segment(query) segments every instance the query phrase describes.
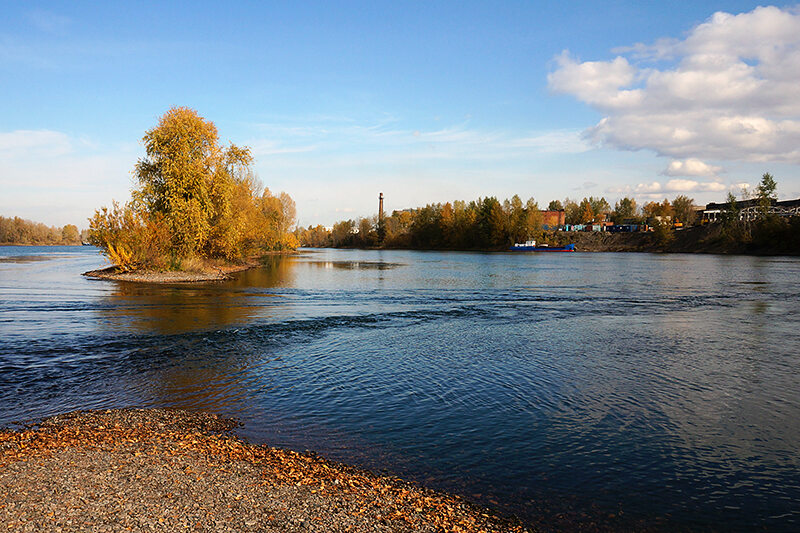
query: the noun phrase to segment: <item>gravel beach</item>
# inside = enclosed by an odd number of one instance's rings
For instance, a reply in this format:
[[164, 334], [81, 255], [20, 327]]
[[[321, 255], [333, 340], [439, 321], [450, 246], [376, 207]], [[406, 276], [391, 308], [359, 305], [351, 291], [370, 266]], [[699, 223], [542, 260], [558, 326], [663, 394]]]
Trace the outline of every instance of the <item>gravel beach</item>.
[[247, 263], [249, 264], [223, 266], [204, 272], [172, 271], [157, 271], [139, 270], [127, 272], [121, 271], [115, 266], [107, 267], [103, 269], [84, 272], [83, 276], [94, 279], [146, 283], [192, 283], [216, 281], [223, 281], [229, 279], [236, 273], [256, 267], [258, 263]]
[[424, 489], [394, 477], [380, 476], [316, 456], [247, 443], [229, 432], [237, 423], [211, 415], [159, 409], [125, 409], [75, 412], [49, 418], [39, 423], [0, 431], [0, 521], [5, 531], [266, 531], [371, 532], [375, 531], [524, 532], [524, 527], [447, 494]]

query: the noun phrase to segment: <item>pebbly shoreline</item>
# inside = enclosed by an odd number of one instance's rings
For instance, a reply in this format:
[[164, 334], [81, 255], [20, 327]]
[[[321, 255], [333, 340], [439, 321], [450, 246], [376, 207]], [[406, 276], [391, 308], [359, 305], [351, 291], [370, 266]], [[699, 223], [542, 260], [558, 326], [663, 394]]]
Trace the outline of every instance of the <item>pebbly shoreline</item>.
[[151, 271], [147, 270], [125, 271], [120, 271], [115, 265], [102, 269], [89, 271], [82, 274], [83, 276], [94, 279], [146, 283], [190, 283], [223, 281], [231, 278], [233, 274], [256, 267], [259, 263], [250, 263], [242, 265], [236, 265], [221, 267], [211, 271], [201, 272], [177, 271]]
[[230, 433], [237, 423], [213, 415], [161, 409], [120, 409], [71, 412], [15, 429], [0, 430], [0, 521], [11, 531], [165, 531], [188, 530], [206, 531], [431, 532], [525, 532], [521, 525], [448, 494], [429, 490], [390, 476], [381, 476], [309, 454], [250, 444]]

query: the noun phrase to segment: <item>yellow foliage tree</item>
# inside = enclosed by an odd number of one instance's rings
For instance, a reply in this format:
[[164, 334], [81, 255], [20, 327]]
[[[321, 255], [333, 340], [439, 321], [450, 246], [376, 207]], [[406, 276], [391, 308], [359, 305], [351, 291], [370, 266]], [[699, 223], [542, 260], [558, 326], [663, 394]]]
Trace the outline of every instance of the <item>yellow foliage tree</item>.
[[104, 248], [113, 261], [125, 261], [129, 268], [141, 267], [178, 268], [182, 259], [194, 257], [234, 260], [246, 257], [261, 249], [284, 249], [297, 247], [297, 239], [289, 233], [296, 216], [294, 201], [284, 193], [275, 198], [260, 186], [250, 167], [253, 161], [249, 148], [232, 145], [220, 148], [216, 126], [187, 107], [174, 107], [162, 116], [157, 126], [146, 132], [143, 139], [147, 156], [137, 162], [134, 173], [139, 185], [132, 193], [133, 201], [123, 207], [98, 210], [90, 221], [90, 238], [93, 243]]

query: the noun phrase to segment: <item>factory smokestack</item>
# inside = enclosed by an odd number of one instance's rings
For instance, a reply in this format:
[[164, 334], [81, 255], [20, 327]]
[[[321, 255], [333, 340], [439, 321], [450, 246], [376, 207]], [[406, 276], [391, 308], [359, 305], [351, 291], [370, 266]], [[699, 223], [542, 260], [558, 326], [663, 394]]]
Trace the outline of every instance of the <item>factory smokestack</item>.
[[383, 219], [383, 201], [384, 197], [382, 192], [380, 192], [379, 195], [379, 202], [378, 219], [381, 220]]

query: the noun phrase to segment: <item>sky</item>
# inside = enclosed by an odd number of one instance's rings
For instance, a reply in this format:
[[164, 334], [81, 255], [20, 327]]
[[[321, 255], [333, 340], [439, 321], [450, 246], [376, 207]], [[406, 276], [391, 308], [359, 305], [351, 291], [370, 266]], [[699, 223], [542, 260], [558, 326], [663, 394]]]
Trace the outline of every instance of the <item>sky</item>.
[[257, 176], [273, 192], [285, 191], [295, 198], [300, 225], [332, 225], [335, 221], [375, 215], [379, 191], [384, 193], [386, 211], [486, 196], [535, 198], [543, 208], [554, 199], [604, 196], [611, 204], [626, 195], [642, 203], [685, 194], [701, 205], [756, 185], [765, 171], [775, 175], [780, 199], [800, 198], [800, 4], [762, 6], [753, 2], [540, 2], [536, 1], [310, 2], [21, 2], [0, 0], [0, 213], [55, 225], [76, 224], [83, 229], [96, 208], [129, 200], [135, 162], [145, 156], [141, 137], [172, 106], [188, 106], [217, 125], [221, 141], [252, 148]]

